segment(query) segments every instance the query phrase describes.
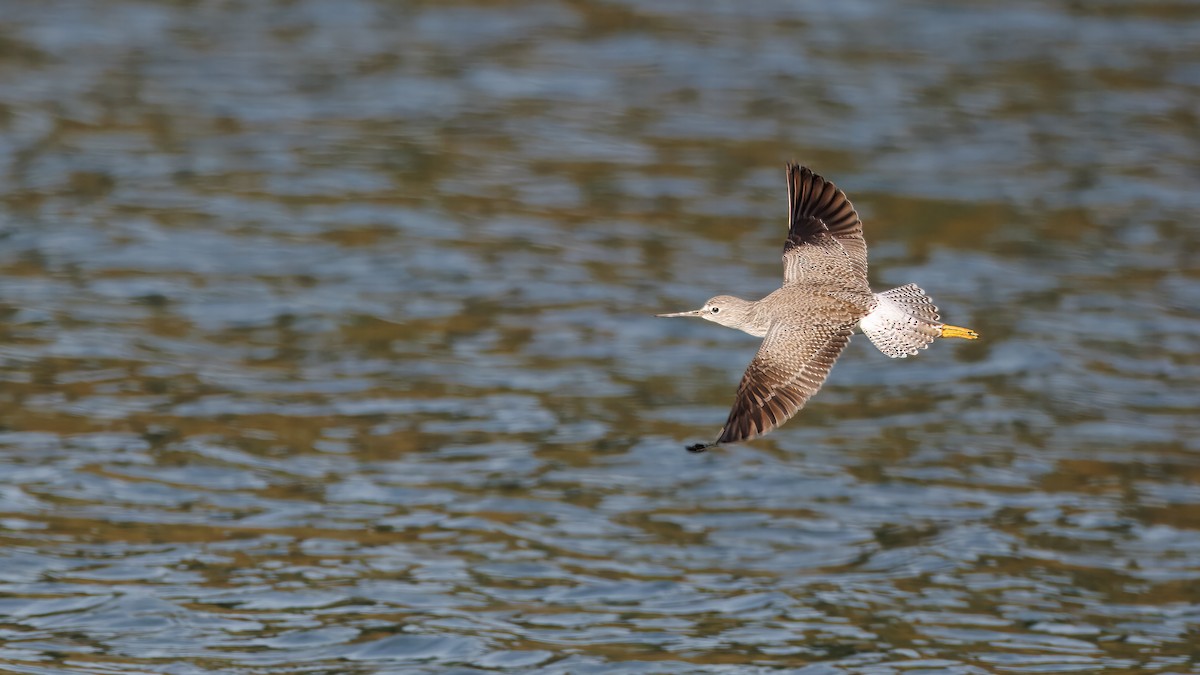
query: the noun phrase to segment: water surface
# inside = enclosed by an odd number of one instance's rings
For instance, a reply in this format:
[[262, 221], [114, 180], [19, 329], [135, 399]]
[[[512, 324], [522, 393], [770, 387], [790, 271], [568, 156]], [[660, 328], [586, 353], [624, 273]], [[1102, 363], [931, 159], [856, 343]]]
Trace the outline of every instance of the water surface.
[[[1200, 656], [1200, 243], [1194, 217], [1200, 210], [1200, 11], [1173, 3], [1008, 3], [785, 6], [663, 2], [391, 3], [356, 0], [212, 4], [105, 1], [12, 4], [0, 32], [0, 664], [15, 673], [773, 673], [1195, 672]], [[949, 321], [979, 329], [984, 340], [938, 344], [917, 358], [891, 361], [857, 338], [809, 409], [766, 439], [691, 456], [682, 446], [715, 437], [757, 340], [704, 322], [654, 320], [652, 313], [693, 308], [718, 292], [758, 298], [779, 284], [787, 159], [806, 162], [847, 190], [864, 216], [876, 288], [916, 281], [931, 292]]]

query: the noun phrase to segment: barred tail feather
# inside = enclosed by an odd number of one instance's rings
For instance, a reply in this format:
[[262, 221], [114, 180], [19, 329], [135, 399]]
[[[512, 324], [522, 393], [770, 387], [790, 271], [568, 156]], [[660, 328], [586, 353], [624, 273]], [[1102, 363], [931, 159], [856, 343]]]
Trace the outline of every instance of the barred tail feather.
[[880, 351], [892, 358], [905, 358], [925, 348], [941, 335], [942, 329], [937, 308], [921, 288], [914, 284], [908, 284], [875, 295], [878, 302], [875, 308], [859, 322], [859, 327]]

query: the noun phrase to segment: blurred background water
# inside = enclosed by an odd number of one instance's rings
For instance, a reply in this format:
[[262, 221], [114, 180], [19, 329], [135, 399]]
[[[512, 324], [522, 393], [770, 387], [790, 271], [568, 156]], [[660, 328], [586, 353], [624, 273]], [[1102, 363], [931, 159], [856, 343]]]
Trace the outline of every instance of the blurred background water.
[[[1200, 115], [1200, 4], [1171, 2], [767, 3], [593, 0], [506, 2], [9, 0], [0, 24], [0, 661], [12, 673], [772, 673], [1198, 672], [1200, 665]], [[948, 321], [979, 329], [982, 341], [937, 344], [918, 358], [892, 362], [858, 337], [808, 410], [764, 440], [690, 456], [682, 445], [714, 437], [758, 340], [701, 322], [654, 320], [652, 313], [693, 308], [717, 292], [757, 298], [779, 284], [787, 160], [803, 161], [845, 188], [863, 215], [876, 288], [915, 281], [931, 291]]]

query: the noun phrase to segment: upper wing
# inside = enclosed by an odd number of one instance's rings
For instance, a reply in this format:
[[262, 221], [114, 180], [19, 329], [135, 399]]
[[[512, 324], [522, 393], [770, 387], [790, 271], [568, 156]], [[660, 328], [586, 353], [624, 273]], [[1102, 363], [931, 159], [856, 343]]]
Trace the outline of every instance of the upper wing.
[[787, 167], [789, 212], [789, 235], [784, 247], [785, 284], [795, 283], [810, 275], [849, 277], [867, 284], [867, 252], [860, 218], [845, 194], [832, 183], [805, 167], [789, 163]]
[[776, 324], [769, 330], [758, 352], [742, 378], [732, 410], [716, 443], [740, 442], [762, 435], [782, 424], [802, 408], [810, 397], [818, 391], [840, 353], [848, 343], [853, 327], [852, 322], [841, 325], [834, 324], [795, 326]]

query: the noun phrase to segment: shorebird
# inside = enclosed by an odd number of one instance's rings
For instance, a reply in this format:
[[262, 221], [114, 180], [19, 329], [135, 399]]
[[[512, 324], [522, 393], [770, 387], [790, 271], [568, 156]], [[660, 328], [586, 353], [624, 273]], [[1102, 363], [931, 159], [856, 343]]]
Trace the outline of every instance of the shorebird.
[[765, 339], [742, 377], [731, 412], [716, 442], [688, 446], [688, 451], [701, 452], [714, 445], [746, 441], [765, 434], [794, 416], [819, 389], [855, 330], [863, 332], [881, 352], [895, 359], [916, 354], [938, 338], [977, 339], [976, 331], [940, 322], [937, 308], [922, 289], [913, 283], [879, 293], [872, 293], [867, 278], [867, 253], [860, 218], [845, 194], [829, 181], [805, 167], [787, 163], [789, 232], [783, 248], [784, 280], [782, 287], [760, 300], [750, 301], [727, 295], [712, 297], [698, 310], [656, 315], [660, 317], [699, 317]]

